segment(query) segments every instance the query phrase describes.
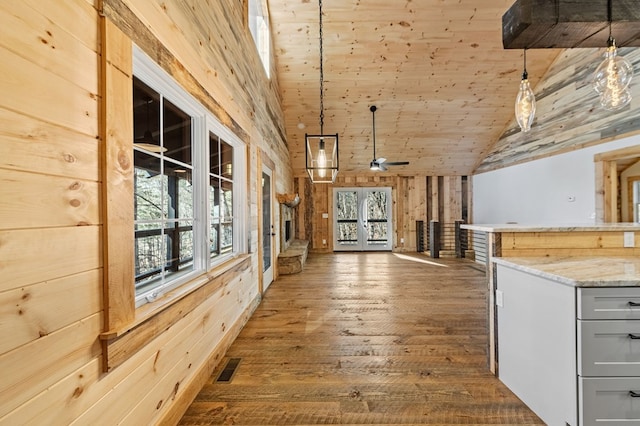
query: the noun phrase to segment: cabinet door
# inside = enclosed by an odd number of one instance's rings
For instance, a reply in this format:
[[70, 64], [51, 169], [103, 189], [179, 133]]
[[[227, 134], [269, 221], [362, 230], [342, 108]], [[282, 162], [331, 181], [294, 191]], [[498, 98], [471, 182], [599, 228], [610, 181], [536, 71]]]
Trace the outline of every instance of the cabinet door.
[[580, 425], [585, 426], [597, 425], [601, 426], [627, 424], [638, 424], [640, 420], [640, 397], [632, 395], [640, 395], [640, 378], [581, 378], [579, 382], [580, 402]]
[[583, 321], [578, 320], [578, 347], [580, 348], [578, 360], [578, 374], [582, 376], [640, 376], [640, 321], [635, 320]]

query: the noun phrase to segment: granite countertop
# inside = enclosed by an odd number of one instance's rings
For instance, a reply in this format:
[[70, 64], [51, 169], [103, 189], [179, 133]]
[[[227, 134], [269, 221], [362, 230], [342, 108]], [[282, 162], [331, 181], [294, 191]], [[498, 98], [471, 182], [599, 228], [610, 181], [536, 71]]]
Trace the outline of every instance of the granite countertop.
[[496, 264], [505, 266], [567, 285], [578, 287], [621, 287], [640, 286], [640, 260], [637, 256], [621, 257], [603, 257], [529, 257], [507, 258], [494, 258], [493, 260]]
[[462, 224], [461, 228], [475, 231], [490, 232], [563, 232], [580, 231], [584, 232], [591, 231], [640, 231], [640, 223], [612, 223], [590, 224], [586, 223], [564, 224], [507, 224]]

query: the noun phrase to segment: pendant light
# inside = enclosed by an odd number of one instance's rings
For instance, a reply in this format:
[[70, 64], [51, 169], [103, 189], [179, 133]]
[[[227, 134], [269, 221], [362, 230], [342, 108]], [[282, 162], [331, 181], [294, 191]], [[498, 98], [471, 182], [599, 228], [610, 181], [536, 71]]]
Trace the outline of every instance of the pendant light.
[[322, 0], [319, 0], [319, 37], [320, 45], [319, 49], [320, 55], [320, 115], [319, 119], [320, 123], [320, 134], [316, 135], [305, 134], [305, 143], [306, 147], [305, 152], [305, 167], [312, 183], [334, 183], [338, 170], [338, 134], [324, 134], [324, 85], [323, 62], [323, 25]]
[[612, 36], [612, 1], [608, 0], [608, 13], [609, 29], [608, 46], [604, 54], [605, 58], [597, 68], [593, 76], [593, 86], [595, 90], [600, 96], [600, 103], [603, 108], [610, 111], [616, 111], [626, 106], [630, 102], [632, 97], [629, 89], [629, 85], [633, 76], [633, 67], [629, 61], [622, 57], [617, 55], [617, 49], [614, 38]]
[[522, 131], [523, 132], [528, 132], [531, 128], [534, 119], [536, 108], [536, 103], [535, 96], [531, 88], [528, 78], [528, 73], [526, 69], [526, 49], [524, 49], [524, 64], [522, 77], [518, 94], [515, 103], [515, 112], [516, 120]]

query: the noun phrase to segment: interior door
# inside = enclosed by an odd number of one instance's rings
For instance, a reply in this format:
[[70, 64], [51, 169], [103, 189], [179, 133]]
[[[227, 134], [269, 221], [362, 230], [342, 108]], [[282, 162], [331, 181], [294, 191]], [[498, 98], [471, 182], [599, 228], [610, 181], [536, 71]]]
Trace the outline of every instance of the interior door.
[[273, 254], [274, 248], [273, 239], [275, 235], [272, 210], [273, 200], [273, 193], [272, 170], [263, 165], [262, 178], [262, 250], [263, 270], [262, 291], [266, 290], [273, 280]]
[[334, 188], [334, 251], [391, 251], [393, 242], [392, 233], [391, 198], [391, 188]]

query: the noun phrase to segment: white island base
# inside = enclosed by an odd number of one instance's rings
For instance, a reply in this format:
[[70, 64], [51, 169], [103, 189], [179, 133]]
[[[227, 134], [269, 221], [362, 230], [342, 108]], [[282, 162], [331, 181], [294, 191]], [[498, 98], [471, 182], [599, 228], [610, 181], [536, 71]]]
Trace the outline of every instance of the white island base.
[[600, 275], [586, 272], [603, 259], [580, 259], [519, 258], [515, 259], [495, 259], [497, 266], [496, 289], [498, 352], [498, 374], [500, 379], [547, 424], [553, 426], [622, 425], [640, 424], [640, 289], [639, 284], [640, 260], [633, 258], [614, 258], [605, 260], [607, 267], [600, 268]]

